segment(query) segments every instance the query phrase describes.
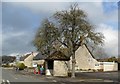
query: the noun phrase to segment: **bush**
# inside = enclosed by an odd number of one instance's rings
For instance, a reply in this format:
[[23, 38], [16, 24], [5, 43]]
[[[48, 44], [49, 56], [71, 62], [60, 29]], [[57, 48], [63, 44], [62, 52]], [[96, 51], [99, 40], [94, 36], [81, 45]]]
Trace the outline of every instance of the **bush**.
[[96, 72], [95, 68], [94, 70], [93, 68], [93, 72]]
[[83, 69], [80, 69], [80, 71], [83, 71]]
[[23, 64], [25, 63], [18, 63], [17, 66], [19, 69], [19, 70], [23, 70], [27, 67]]
[[2, 65], [2, 67], [10, 67], [10, 65], [8, 64], [4, 64], [6, 65]]
[[24, 67], [27, 68], [27, 66]]
[[89, 72], [91, 69], [88, 69]]
[[10, 67], [14, 67], [13, 63], [11, 66], [10, 64]]
[[9, 67], [11, 66], [7, 63], [7, 64], [1, 66], [4, 67]]
[[103, 69], [98, 69], [98, 72], [103, 72]]

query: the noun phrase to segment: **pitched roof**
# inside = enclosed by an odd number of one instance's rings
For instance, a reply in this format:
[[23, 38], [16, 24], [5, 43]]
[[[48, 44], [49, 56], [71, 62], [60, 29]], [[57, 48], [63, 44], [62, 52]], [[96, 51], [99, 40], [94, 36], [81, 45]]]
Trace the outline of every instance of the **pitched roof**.
[[27, 55], [20, 57], [20, 61], [23, 61], [31, 54], [27, 54]]
[[84, 44], [87, 49], [93, 58], [95, 59], [94, 55], [92, 53], [86, 44]]
[[56, 51], [54, 52], [49, 56], [45, 59], [48, 60], [66, 60], [66, 61], [71, 59], [68, 57], [60, 51]]
[[42, 60], [46, 58], [46, 56], [45, 56], [40, 53], [39, 53], [32, 59], [35, 60]]

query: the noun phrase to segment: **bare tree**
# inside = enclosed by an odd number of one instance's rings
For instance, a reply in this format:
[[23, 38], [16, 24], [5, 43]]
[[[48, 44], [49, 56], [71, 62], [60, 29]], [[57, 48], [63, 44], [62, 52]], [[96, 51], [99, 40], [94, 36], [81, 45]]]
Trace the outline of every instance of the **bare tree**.
[[51, 22], [47, 19], [43, 21], [41, 25], [36, 34], [34, 41], [33, 41], [35, 46], [36, 46], [38, 51], [42, 53], [44, 55], [49, 56], [51, 51], [54, 49], [52, 45], [52, 44], [56, 39], [58, 36], [58, 32], [53, 23]]
[[85, 43], [86, 44], [90, 42], [92, 42], [97, 45], [102, 44], [103, 44], [103, 42], [104, 36], [100, 33], [95, 32], [95, 27], [92, 25], [90, 23], [87, 18], [87, 16], [83, 10], [79, 9], [78, 4], [74, 4], [72, 5], [71, 5], [69, 10], [59, 11], [55, 13], [53, 19], [55, 20], [51, 22], [47, 20], [45, 20], [42, 24], [42, 25], [39, 29], [34, 40], [34, 43], [38, 50], [39, 51], [48, 56], [50, 55], [50, 51], [52, 51], [53, 47], [52, 43], [56, 40], [60, 42], [61, 43], [66, 46], [69, 51], [69, 55], [72, 56], [72, 77], [75, 77], [75, 65], [76, 61], [75, 56], [75, 51], [81, 46]]
[[95, 31], [95, 27], [90, 24], [87, 18], [87, 16], [84, 11], [83, 12], [80, 8], [79, 10], [78, 4], [74, 4], [72, 5], [71, 6], [69, 10], [68, 10], [57, 12], [54, 14], [54, 17], [57, 22], [56, 22], [58, 26], [59, 30], [61, 30], [61, 39], [62, 37], [61, 43], [62, 43], [67, 46], [70, 52], [71, 52], [72, 58], [72, 77], [75, 77], [75, 62], [76, 64], [75, 56], [75, 52], [78, 48], [80, 46], [84, 44], [85, 43], [87, 44], [88, 42], [92, 42], [96, 44], [96, 45], [101, 44], [103, 44], [103, 40], [104, 36], [100, 33], [96, 33]]

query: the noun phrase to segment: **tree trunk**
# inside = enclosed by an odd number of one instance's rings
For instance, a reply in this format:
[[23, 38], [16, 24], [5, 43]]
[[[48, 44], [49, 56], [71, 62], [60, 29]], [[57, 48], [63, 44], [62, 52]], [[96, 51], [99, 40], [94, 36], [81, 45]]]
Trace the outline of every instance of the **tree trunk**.
[[45, 59], [45, 75], [47, 75], [48, 65], [47, 66], [47, 61]]
[[72, 55], [72, 76], [70, 77], [75, 78], [75, 66], [76, 62], [75, 57], [75, 51]]

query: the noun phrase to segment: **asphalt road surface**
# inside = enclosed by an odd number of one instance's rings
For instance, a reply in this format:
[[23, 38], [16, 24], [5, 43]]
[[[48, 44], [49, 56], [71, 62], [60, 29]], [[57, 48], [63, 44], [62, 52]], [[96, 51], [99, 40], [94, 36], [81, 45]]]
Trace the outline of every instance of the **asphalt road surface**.
[[13, 70], [6, 69], [2, 69], [2, 81], [13, 82], [46, 82], [46, 80], [42, 79], [35, 78], [34, 76], [26, 75], [18, 74], [18, 72], [14, 72]]
[[76, 73], [77, 78], [78, 77], [85, 78], [92, 78], [95, 79], [93, 78], [100, 79], [109, 80], [116, 81], [120, 81], [120, 71], [116, 72], [80, 72]]
[[0, 68], [0, 84], [2, 81], [2, 68]]
[[82, 72], [76, 73], [76, 77], [75, 79], [69, 78], [53, 77], [45, 77], [45, 76], [43, 77], [39, 75], [29, 75], [21, 74], [18, 72], [16, 72], [10, 69], [2, 69], [2, 84], [28, 84], [26, 83], [30, 84], [34, 84], [32, 83], [37, 84], [119, 84], [118, 81], [118, 72], [114, 72], [108, 73], [110, 72], [105, 73], [101, 72], [102, 73], [80, 73]]

